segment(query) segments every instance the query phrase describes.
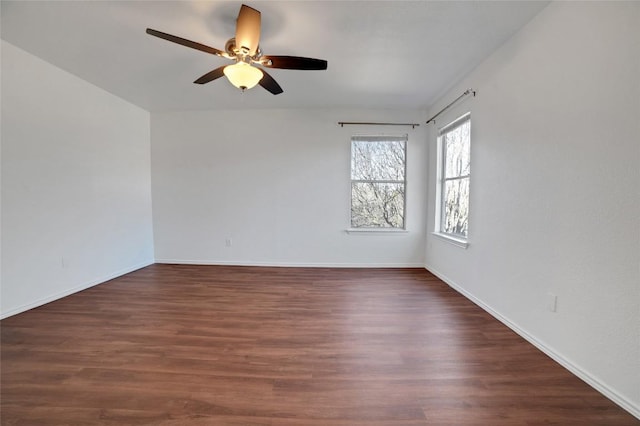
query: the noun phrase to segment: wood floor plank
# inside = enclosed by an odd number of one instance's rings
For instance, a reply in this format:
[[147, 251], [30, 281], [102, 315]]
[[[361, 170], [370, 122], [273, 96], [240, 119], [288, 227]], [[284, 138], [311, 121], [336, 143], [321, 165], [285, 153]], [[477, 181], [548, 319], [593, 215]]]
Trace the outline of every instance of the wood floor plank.
[[1, 425], [279, 425], [288, 426], [541, 425], [639, 425], [638, 421], [424, 269], [283, 268], [179, 265], [155, 265], [1, 321], [0, 418]]

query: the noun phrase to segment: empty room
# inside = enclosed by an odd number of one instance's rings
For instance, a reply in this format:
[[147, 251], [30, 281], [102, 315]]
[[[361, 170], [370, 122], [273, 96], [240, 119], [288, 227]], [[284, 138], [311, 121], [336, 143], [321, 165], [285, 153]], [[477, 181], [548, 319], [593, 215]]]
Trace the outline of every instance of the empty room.
[[0, 279], [0, 425], [282, 425], [286, 426], [515, 425], [640, 425], [640, 1], [31, 1], [1, 0]]

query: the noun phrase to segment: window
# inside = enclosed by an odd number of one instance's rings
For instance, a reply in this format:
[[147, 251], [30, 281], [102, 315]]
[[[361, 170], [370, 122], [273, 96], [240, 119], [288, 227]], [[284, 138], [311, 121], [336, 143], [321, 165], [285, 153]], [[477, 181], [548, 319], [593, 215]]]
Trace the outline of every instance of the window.
[[439, 201], [436, 216], [436, 232], [456, 238], [466, 240], [468, 232], [469, 204], [470, 174], [470, 113], [467, 113], [441, 129], [438, 134], [438, 156], [439, 162], [438, 197]]
[[388, 228], [405, 229], [405, 187], [406, 149], [407, 135], [403, 136], [354, 136], [351, 140], [351, 228]]

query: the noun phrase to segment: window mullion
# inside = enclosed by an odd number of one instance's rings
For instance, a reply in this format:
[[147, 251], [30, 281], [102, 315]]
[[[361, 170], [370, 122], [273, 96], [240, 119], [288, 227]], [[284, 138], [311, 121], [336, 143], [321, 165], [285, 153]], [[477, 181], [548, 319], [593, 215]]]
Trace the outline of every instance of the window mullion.
[[351, 182], [354, 183], [380, 183], [399, 184], [403, 184], [406, 182], [403, 180], [374, 180], [376, 179], [368, 180], [356, 179], [352, 179]]
[[442, 180], [444, 181], [448, 181], [455, 180], [465, 179], [470, 177], [470, 174], [468, 174], [466, 175], [457, 176], [451, 177], [446, 177]]

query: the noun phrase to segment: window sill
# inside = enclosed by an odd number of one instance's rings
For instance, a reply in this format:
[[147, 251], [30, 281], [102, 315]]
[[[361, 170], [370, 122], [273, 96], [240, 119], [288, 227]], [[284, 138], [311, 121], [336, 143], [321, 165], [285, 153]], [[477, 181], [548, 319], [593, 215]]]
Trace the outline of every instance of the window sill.
[[383, 228], [378, 229], [374, 228], [351, 228], [344, 230], [349, 234], [405, 234], [409, 232], [405, 229]]
[[437, 232], [434, 232], [431, 234], [442, 240], [454, 245], [465, 249], [468, 248], [468, 241], [463, 239], [454, 237], [449, 235]]

